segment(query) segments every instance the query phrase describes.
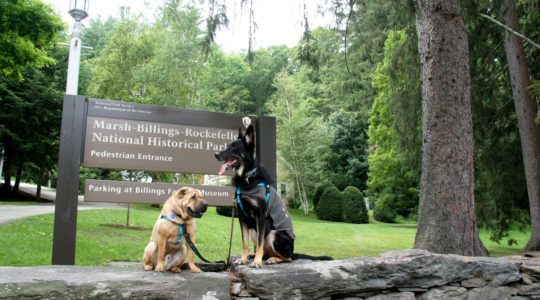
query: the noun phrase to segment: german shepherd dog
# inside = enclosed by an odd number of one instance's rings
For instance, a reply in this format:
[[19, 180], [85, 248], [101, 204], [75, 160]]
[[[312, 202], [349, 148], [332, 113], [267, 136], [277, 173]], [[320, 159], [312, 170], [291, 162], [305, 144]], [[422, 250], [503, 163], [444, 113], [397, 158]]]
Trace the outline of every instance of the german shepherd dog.
[[267, 264], [273, 264], [285, 262], [290, 262], [294, 259], [302, 259], [329, 260], [333, 258], [326, 256], [317, 257], [293, 253], [295, 236], [293, 231], [291, 219], [283, 202], [272, 185], [272, 179], [264, 168], [260, 166], [255, 157], [255, 135], [253, 126], [249, 125], [244, 134], [239, 128], [238, 139], [229, 144], [226, 149], [215, 154], [216, 160], [224, 162], [219, 171], [219, 175], [232, 168], [236, 172], [232, 179], [232, 185], [237, 189], [235, 200], [242, 233], [243, 247], [241, 258], [235, 261], [235, 264], [247, 264], [249, 259], [249, 239], [250, 235], [255, 248], [255, 257], [250, 266], [256, 268], [262, 267], [264, 258]]

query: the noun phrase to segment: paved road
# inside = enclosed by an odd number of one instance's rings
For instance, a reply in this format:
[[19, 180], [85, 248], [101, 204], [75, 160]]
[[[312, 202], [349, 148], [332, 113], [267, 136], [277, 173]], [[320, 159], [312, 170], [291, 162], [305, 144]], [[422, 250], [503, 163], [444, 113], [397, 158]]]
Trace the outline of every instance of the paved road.
[[[5, 223], [22, 218], [37, 215], [54, 213], [55, 207], [53, 202], [49, 203], [42, 203], [34, 205], [0, 205], [0, 224]], [[78, 210], [102, 209], [107, 208], [118, 208], [125, 207], [125, 204], [108, 203], [90, 202], [86, 203], [83, 196], [79, 196]], [[42, 186], [41, 198], [50, 201], [54, 201], [56, 197], [56, 191]], [[35, 195], [36, 185], [21, 183], [19, 188], [21, 192], [30, 195]]]

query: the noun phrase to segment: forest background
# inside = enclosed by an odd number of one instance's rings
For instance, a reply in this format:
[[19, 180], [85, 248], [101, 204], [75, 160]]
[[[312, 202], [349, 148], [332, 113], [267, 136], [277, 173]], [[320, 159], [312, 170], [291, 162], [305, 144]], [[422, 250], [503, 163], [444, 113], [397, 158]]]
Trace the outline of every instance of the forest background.
[[[226, 53], [213, 43], [217, 28], [226, 25], [225, 2], [213, 1], [209, 2], [168, 0], [160, 10], [157, 18], [151, 22], [129, 9], [120, 10], [118, 17], [105, 19], [93, 18], [83, 32], [83, 44], [94, 49], [82, 53], [79, 94], [90, 97], [243, 114], [276, 116], [278, 128], [278, 156], [280, 163], [280, 181], [291, 183], [291, 206], [313, 209], [313, 200], [318, 186], [332, 182], [340, 191], [351, 185], [362, 191], [375, 208], [374, 215], [377, 221], [393, 222], [399, 219], [409, 219], [414, 222], [418, 213], [422, 149], [422, 118], [421, 67], [419, 58], [414, 1], [332, 0], [323, 12], [333, 15], [336, 21], [333, 26], [310, 28], [307, 15], [303, 21], [305, 32], [295, 47], [275, 46], [254, 50], [251, 41], [256, 35], [257, 12], [250, 11], [250, 48], [244, 52]], [[8, 197], [17, 192], [19, 182], [55, 183], [62, 99], [64, 91], [68, 49], [56, 43], [68, 40], [67, 28], [53, 11], [38, 0], [4, 2], [1, 16], [16, 16], [26, 9], [35, 13], [32, 31], [25, 34], [35, 36], [40, 52], [21, 41], [13, 46], [3, 42], [0, 47], [5, 56], [0, 59], [0, 143], [4, 151], [3, 173], [5, 184], [3, 194]], [[460, 1], [468, 37], [474, 136], [475, 196], [478, 223], [490, 229], [493, 240], [501, 240], [512, 226], [526, 226], [530, 223], [527, 191], [521, 147], [504, 44], [504, 30], [481, 14], [500, 19], [500, 1]], [[540, 37], [540, 3], [534, 0], [517, 0], [516, 6], [522, 33], [534, 41]], [[139, 179], [150, 176], [156, 181], [169, 182], [177, 180], [174, 174], [117, 171], [81, 168], [81, 179]], [[526, 56], [533, 82], [529, 89], [538, 104], [540, 93], [540, 62], [537, 48], [525, 43]], [[25, 32], [25, 21], [12, 17], [11, 25], [19, 26], [16, 31]], [[200, 177], [183, 174], [182, 181], [201, 181]], [[10, 33], [3, 22], [0, 34], [6, 36]], [[249, 12], [251, 1], [244, 1]]]

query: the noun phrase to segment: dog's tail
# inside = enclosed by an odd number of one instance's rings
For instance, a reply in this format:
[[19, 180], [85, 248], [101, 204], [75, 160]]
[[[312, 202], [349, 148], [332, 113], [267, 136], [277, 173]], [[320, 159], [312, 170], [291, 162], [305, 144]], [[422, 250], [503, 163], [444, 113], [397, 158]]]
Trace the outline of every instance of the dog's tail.
[[293, 253], [292, 258], [294, 260], [302, 259], [317, 260], [333, 260], [333, 258], [329, 256], [314, 256], [303, 254], [297, 253]]

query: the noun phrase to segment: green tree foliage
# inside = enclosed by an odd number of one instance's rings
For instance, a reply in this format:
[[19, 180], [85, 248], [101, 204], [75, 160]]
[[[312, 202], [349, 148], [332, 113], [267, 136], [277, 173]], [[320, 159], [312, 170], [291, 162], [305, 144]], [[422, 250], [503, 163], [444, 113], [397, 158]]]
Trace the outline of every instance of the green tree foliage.
[[[32, 174], [28, 174], [24, 176], [33, 178], [33, 182], [41, 182], [45, 173], [53, 169], [57, 161], [61, 111], [62, 95], [64, 90], [65, 64], [59, 64], [40, 69], [34, 68], [27, 68], [22, 73], [24, 80], [19, 81], [0, 75], [0, 144], [5, 151], [4, 177], [7, 193], [10, 194], [11, 175], [17, 174], [17, 180], [21, 180], [21, 172], [25, 167], [36, 172]], [[64, 48], [47, 54], [60, 61], [68, 58]]]
[[249, 95], [250, 91], [246, 86], [246, 78], [249, 73], [249, 66], [239, 54], [225, 55], [218, 50], [214, 50], [208, 59], [207, 66], [202, 75], [201, 84], [201, 106], [213, 111], [245, 113], [251, 112], [252, 102]]
[[291, 53], [290, 49], [285, 46], [270, 46], [270, 47], [257, 50], [254, 54], [254, 59], [250, 65], [250, 69], [245, 79], [245, 85], [249, 91], [250, 95], [250, 105], [246, 109], [245, 113], [250, 113], [258, 115], [263, 115], [268, 113], [266, 104], [276, 90], [276, 88], [273, 84], [274, 79], [278, 73], [288, 68], [290, 64], [290, 59]]
[[365, 201], [363, 193], [357, 188], [352, 186], [348, 186], [342, 193], [343, 197], [343, 203], [342, 207], [343, 213], [343, 221], [349, 223], [368, 223], [369, 219]]
[[115, 18], [110, 17], [103, 21], [100, 16], [90, 18], [90, 25], [83, 30], [82, 40], [85, 46], [94, 48], [90, 50], [86, 49], [81, 53], [83, 60], [91, 59], [101, 55], [101, 51], [105, 48], [106, 44], [112, 33], [113, 33], [118, 22]]
[[148, 93], [154, 103], [164, 105], [197, 108], [202, 108], [200, 92], [202, 88], [200, 78], [204, 69], [205, 56], [202, 47], [203, 34], [198, 25], [202, 19], [201, 14], [197, 8], [176, 0], [167, 1], [162, 11], [163, 16], [161, 22], [156, 25], [151, 32], [156, 40], [155, 54], [149, 61], [148, 68], [143, 68], [145, 76], [149, 81]]
[[[415, 214], [418, 203], [419, 167], [410, 161], [401, 147], [399, 130], [396, 126], [398, 116], [391, 107], [392, 103], [396, 101], [393, 97], [398, 97], [407, 86], [398, 84], [403, 81], [410, 80], [407, 69], [394, 66], [393, 61], [403, 59], [400, 50], [407, 42], [407, 36], [404, 30], [389, 33], [385, 46], [385, 60], [379, 64], [373, 75], [373, 85], [378, 91], [370, 114], [369, 141], [371, 148], [369, 159], [370, 166], [368, 184], [370, 197], [375, 200], [375, 219], [379, 221], [390, 221], [395, 213], [407, 217]], [[393, 85], [398, 91], [391, 90]], [[390, 77], [399, 78], [392, 81]], [[414, 118], [411, 122], [418, 124]]]
[[316, 212], [317, 218], [322, 220], [333, 221], [343, 221], [343, 194], [335, 187], [329, 187], [324, 191], [318, 204], [316, 208]]
[[305, 80], [301, 71], [293, 77], [284, 71], [277, 75], [274, 84], [277, 90], [268, 104], [269, 111], [277, 117], [277, 129], [279, 133], [277, 142], [278, 146], [278, 157], [284, 161], [289, 172], [288, 179], [294, 182], [298, 196], [306, 213], [308, 210], [307, 189], [311, 187], [313, 183], [318, 182], [317, 177], [318, 162], [320, 162], [321, 148], [327, 148], [328, 142], [326, 129], [321, 118], [312, 114], [309, 98], [309, 85]]
[[48, 51], [51, 50], [59, 39], [59, 32], [64, 29], [64, 25], [58, 15], [54, 13], [50, 5], [46, 5], [40, 0], [7, 0], [5, 1], [0, 1], [0, 54], [0, 75], [6, 76], [11, 79], [21, 80], [23, 77], [23, 73], [27, 67], [34, 67], [39, 68], [49, 65], [54, 64], [55, 60], [49, 55]]
[[93, 69], [93, 79], [88, 89], [89, 96], [100, 98], [119, 99], [130, 101], [149, 102], [149, 74], [146, 67], [153, 56], [157, 42], [156, 38], [156, 34], [150, 31], [147, 25], [141, 24], [134, 19], [127, 19], [122, 21], [117, 25], [101, 51], [101, 55], [97, 57], [92, 61]]
[[326, 169], [331, 175], [331, 180], [338, 189], [344, 189], [348, 186], [355, 186], [362, 190], [366, 189], [366, 184], [368, 168], [367, 155], [367, 123], [356, 114], [341, 110], [330, 115], [329, 126], [333, 137], [329, 153], [326, 157]]

